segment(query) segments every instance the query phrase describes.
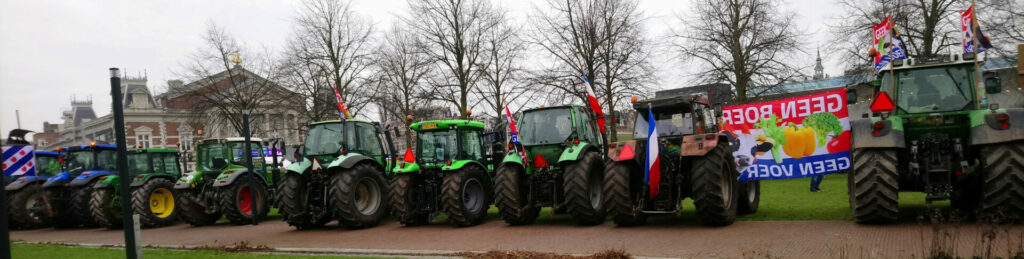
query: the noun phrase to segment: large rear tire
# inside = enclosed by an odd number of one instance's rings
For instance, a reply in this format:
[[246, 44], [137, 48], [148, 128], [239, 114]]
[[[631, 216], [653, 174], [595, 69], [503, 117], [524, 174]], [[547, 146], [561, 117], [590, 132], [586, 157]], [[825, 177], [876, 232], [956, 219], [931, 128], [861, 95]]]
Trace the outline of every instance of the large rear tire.
[[113, 188], [103, 188], [101, 189], [95, 189], [89, 201], [89, 210], [93, 218], [99, 226], [109, 229], [117, 229], [122, 227], [123, 223], [119, 204], [116, 204], [114, 198], [116, 194]]
[[253, 224], [254, 210], [261, 219], [266, 217], [266, 215], [269, 211], [269, 205], [266, 198], [267, 194], [266, 185], [252, 175], [240, 175], [231, 185], [219, 187], [218, 202], [222, 212], [231, 223], [236, 225]]
[[474, 166], [468, 166], [454, 172], [449, 172], [445, 175], [443, 183], [441, 196], [444, 210], [448, 217], [448, 222], [457, 227], [473, 226], [482, 223], [486, 216], [490, 205], [489, 198], [490, 181], [483, 170]]
[[525, 183], [526, 179], [526, 175], [522, 172], [521, 165], [510, 164], [508, 165], [499, 166], [495, 178], [495, 203], [503, 220], [509, 225], [525, 225], [534, 223], [539, 214], [539, 208], [529, 204], [528, 196], [529, 186]]
[[612, 162], [605, 170], [604, 189], [605, 207], [613, 222], [619, 226], [632, 226], [643, 225], [646, 221], [647, 215], [638, 209], [637, 201], [642, 198], [642, 195], [639, 181], [632, 177], [632, 169], [628, 164], [617, 162]]
[[8, 197], [8, 209], [10, 212], [10, 221], [12, 229], [31, 229], [47, 227], [53, 225], [53, 209], [49, 198], [42, 189], [40, 183], [26, 185], [19, 190], [7, 193]]
[[141, 186], [133, 189], [131, 194], [134, 213], [139, 214], [141, 227], [159, 227], [171, 225], [177, 220], [178, 211], [175, 207], [175, 201], [178, 197], [174, 189], [174, 183], [168, 179], [162, 178], [154, 178], [149, 180]]
[[385, 215], [389, 202], [385, 192], [387, 185], [382, 173], [370, 164], [364, 163], [347, 170], [335, 173], [331, 178], [328, 193], [330, 207], [341, 224], [349, 228], [356, 229], [376, 226]]
[[96, 227], [96, 220], [92, 218], [92, 214], [89, 213], [89, 199], [92, 199], [93, 186], [97, 184], [95, 180], [82, 186], [76, 187], [71, 187], [71, 203], [67, 204], [71, 210], [71, 214], [76, 218], [80, 226], [88, 228]]
[[994, 222], [1018, 222], [1024, 219], [1024, 142], [1018, 141], [1014, 142], [983, 146], [981, 151], [984, 169], [982, 188], [982, 197], [979, 212], [979, 218], [985, 221]]
[[402, 174], [397, 176], [392, 182], [389, 189], [389, 194], [392, 210], [402, 225], [407, 226], [415, 226], [424, 225], [429, 222], [430, 213], [419, 213], [413, 211], [416, 207], [416, 200], [412, 195], [419, 193], [417, 189], [422, 187], [422, 180], [414, 175], [410, 174]]
[[277, 192], [277, 198], [279, 213], [289, 225], [301, 230], [320, 228], [327, 224], [331, 219], [330, 215], [317, 218], [308, 211], [307, 200], [308, 196], [306, 179], [301, 175], [294, 173], [289, 173], [284, 176]]
[[50, 201], [51, 208], [53, 209], [54, 227], [59, 229], [66, 228], [74, 228], [81, 224], [79, 218], [76, 218], [72, 211], [70, 200], [72, 189], [66, 186], [43, 189]]
[[739, 203], [738, 212], [741, 215], [746, 215], [756, 213], [759, 207], [760, 195], [760, 185], [759, 181], [749, 181], [740, 183], [743, 187], [740, 191]]
[[604, 222], [606, 214], [602, 199], [602, 193], [605, 168], [601, 156], [598, 152], [587, 152], [581, 156], [581, 159], [567, 165], [564, 174], [564, 187], [567, 210], [571, 218], [579, 225], [597, 225]]
[[723, 226], [732, 224], [735, 220], [738, 209], [739, 184], [737, 180], [737, 173], [733, 168], [733, 159], [727, 143], [720, 143], [716, 147], [703, 156], [694, 158], [692, 166], [693, 180], [692, 186], [694, 205], [697, 214], [703, 224], [713, 226]]
[[201, 193], [197, 190], [179, 190], [179, 198], [177, 201], [179, 211], [179, 215], [183, 221], [194, 227], [210, 225], [214, 224], [220, 219], [221, 215], [219, 211], [211, 213], [207, 213], [208, 208], [203, 204]]
[[852, 152], [853, 168], [848, 177], [850, 204], [854, 219], [857, 223], [882, 224], [896, 222], [898, 215], [898, 158], [896, 150], [888, 149], [857, 149]]

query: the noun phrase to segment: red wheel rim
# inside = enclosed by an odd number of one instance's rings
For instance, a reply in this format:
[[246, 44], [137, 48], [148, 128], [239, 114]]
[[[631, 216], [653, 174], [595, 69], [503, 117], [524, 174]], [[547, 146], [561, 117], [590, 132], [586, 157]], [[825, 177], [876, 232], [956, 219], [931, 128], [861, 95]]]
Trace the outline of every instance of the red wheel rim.
[[244, 214], [252, 214], [252, 201], [249, 186], [243, 186], [239, 191], [237, 197], [237, 204], [240, 211]]

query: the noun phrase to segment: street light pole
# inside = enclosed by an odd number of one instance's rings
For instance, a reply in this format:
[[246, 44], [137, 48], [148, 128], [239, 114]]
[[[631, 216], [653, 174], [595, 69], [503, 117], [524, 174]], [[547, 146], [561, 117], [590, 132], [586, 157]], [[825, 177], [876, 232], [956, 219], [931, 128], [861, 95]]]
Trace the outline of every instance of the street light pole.
[[111, 95], [112, 95], [114, 127], [116, 148], [116, 165], [120, 176], [119, 181], [121, 208], [123, 223], [126, 253], [126, 258], [131, 259], [135, 259], [141, 257], [141, 251], [136, 245], [135, 227], [134, 224], [130, 192], [130, 182], [133, 177], [128, 174], [128, 167], [126, 151], [125, 122], [124, 122], [122, 96], [120, 87], [121, 81], [118, 68], [110, 68]]
[[[254, 169], [252, 158], [250, 126], [250, 122], [249, 118], [250, 114], [250, 110], [247, 108], [242, 110], [244, 145], [244, 149], [245, 155], [243, 155], [245, 164], [251, 176], [257, 179], [258, 183], [260, 179], [256, 175], [257, 172]], [[259, 203], [264, 197], [258, 195], [263, 195], [254, 191], [256, 190], [255, 186], [249, 186], [249, 197], [252, 208], [251, 215], [252, 213], [252, 225], [258, 225], [260, 212]]]

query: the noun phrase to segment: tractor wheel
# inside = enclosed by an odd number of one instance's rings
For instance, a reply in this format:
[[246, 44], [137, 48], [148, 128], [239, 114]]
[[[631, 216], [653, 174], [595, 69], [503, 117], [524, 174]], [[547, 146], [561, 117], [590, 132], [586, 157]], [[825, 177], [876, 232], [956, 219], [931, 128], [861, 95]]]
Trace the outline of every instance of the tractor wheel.
[[510, 225], [524, 225], [534, 223], [539, 214], [539, 208], [529, 204], [529, 185], [524, 181], [528, 180], [519, 165], [505, 165], [498, 168], [495, 179], [495, 193], [496, 191], [495, 203], [498, 208], [499, 213], [506, 223]]
[[723, 226], [732, 224], [735, 220], [739, 203], [740, 186], [737, 180], [737, 174], [732, 165], [734, 161], [726, 143], [720, 143], [715, 148], [703, 156], [695, 158], [692, 165], [693, 180], [692, 185], [694, 205], [697, 214], [704, 225]]
[[1014, 142], [991, 145], [982, 147], [984, 172], [981, 202], [979, 212], [979, 219], [994, 222], [1014, 222], [1024, 220], [1024, 142]]
[[307, 205], [308, 192], [306, 180], [300, 174], [290, 173], [284, 176], [277, 192], [277, 198], [279, 213], [289, 225], [301, 230], [320, 228], [327, 224], [332, 219], [328, 216], [319, 218], [315, 218], [309, 213]]
[[641, 181], [632, 176], [631, 167], [626, 163], [612, 162], [605, 168], [604, 185], [605, 207], [614, 223], [619, 226], [632, 226], [643, 225], [646, 221], [647, 215], [639, 211], [637, 201], [643, 197], [640, 186]]
[[31, 229], [47, 227], [53, 224], [53, 212], [52, 205], [49, 198], [43, 191], [40, 184], [30, 184], [16, 191], [8, 192], [8, 209], [10, 212], [10, 225], [12, 229]]
[[249, 173], [245, 175], [238, 176], [232, 184], [218, 188], [218, 203], [222, 212], [231, 223], [237, 225], [252, 224], [255, 211], [260, 218], [265, 218], [269, 210], [269, 205], [266, 200], [267, 194], [266, 185]]
[[408, 174], [397, 175], [390, 185], [389, 194], [392, 210], [402, 225], [407, 226], [415, 226], [427, 224], [429, 220], [430, 213], [415, 213], [416, 201], [412, 195], [419, 193], [417, 189], [422, 187], [422, 180], [414, 175]]
[[67, 187], [55, 187], [53, 188], [48, 188], [44, 189], [44, 192], [49, 199], [51, 208], [53, 211], [52, 215], [55, 228], [72, 228], [77, 226], [80, 224], [80, 220], [73, 215], [69, 199], [71, 188]]
[[359, 164], [350, 169], [335, 173], [331, 177], [328, 190], [329, 205], [341, 224], [349, 228], [357, 229], [375, 226], [379, 224], [381, 219], [385, 216], [386, 208], [390, 205], [385, 192], [387, 185], [382, 173], [370, 164]]
[[154, 178], [149, 180], [141, 186], [133, 189], [131, 194], [133, 211], [140, 216], [140, 223], [142, 227], [159, 227], [171, 225], [176, 221], [178, 211], [175, 207], [176, 194], [173, 189], [174, 183], [167, 179], [163, 178]]
[[744, 215], [756, 213], [759, 207], [760, 195], [760, 186], [759, 181], [748, 181], [739, 184], [744, 187], [740, 191], [738, 213]]
[[896, 222], [898, 215], [898, 159], [896, 150], [886, 149], [859, 149], [852, 152], [853, 170], [848, 175], [848, 180], [850, 196], [850, 204], [854, 219], [858, 223], [882, 224]]
[[95, 181], [89, 181], [86, 185], [76, 188], [71, 188], [72, 190], [71, 197], [69, 205], [70, 209], [70, 215], [74, 216], [79, 224], [84, 227], [93, 227], [97, 226], [96, 222], [89, 211], [89, 201], [94, 190]]
[[457, 227], [473, 226], [482, 223], [487, 214], [490, 204], [488, 195], [490, 187], [489, 180], [485, 172], [480, 168], [473, 166], [469, 166], [454, 172], [450, 172], [444, 177], [441, 196], [444, 211], [448, 217], [448, 222]]
[[115, 203], [115, 198], [116, 194], [114, 188], [103, 188], [94, 190], [89, 201], [89, 210], [93, 218], [99, 226], [109, 229], [114, 229], [121, 228], [123, 224], [121, 214], [120, 205]]
[[580, 160], [571, 163], [567, 165], [564, 175], [564, 187], [567, 210], [571, 218], [579, 225], [597, 225], [603, 223], [605, 219], [605, 210], [602, 203], [602, 191], [605, 167], [600, 154], [596, 152], [588, 152], [583, 154]]
[[210, 225], [214, 224], [221, 216], [220, 212], [207, 213], [207, 207], [203, 206], [202, 194], [196, 190], [179, 190], [179, 198], [176, 204], [179, 210], [179, 215], [182, 220], [194, 227]]

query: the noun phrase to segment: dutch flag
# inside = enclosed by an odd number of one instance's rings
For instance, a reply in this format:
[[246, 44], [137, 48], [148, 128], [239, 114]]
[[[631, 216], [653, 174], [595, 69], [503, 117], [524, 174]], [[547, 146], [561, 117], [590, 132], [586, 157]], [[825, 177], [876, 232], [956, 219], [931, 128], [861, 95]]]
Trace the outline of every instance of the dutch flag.
[[649, 107], [648, 114], [648, 124], [647, 155], [645, 159], [644, 180], [650, 188], [650, 197], [653, 199], [659, 193], [660, 179], [660, 157], [658, 139], [658, 134], [656, 128], [656, 124], [651, 110]]

